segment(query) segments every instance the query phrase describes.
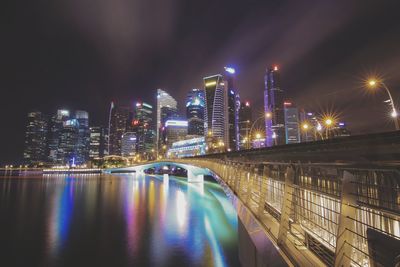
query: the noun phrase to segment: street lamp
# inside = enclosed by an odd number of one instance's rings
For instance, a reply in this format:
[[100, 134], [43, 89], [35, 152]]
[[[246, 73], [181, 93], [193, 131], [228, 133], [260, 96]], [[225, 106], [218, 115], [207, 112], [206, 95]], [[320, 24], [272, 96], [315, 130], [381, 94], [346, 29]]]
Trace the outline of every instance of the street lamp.
[[[322, 134], [321, 135], [322, 127], [322, 126], [318, 121], [316, 127], [315, 125], [311, 123], [311, 124], [308, 122], [306, 121], [301, 124], [301, 128], [305, 133], [305, 138], [307, 142], [308, 140], [308, 131], [313, 130], [314, 135], [314, 139], [316, 142], [317, 138], [317, 133], [318, 133], [322, 141], [324, 138]], [[333, 122], [332, 119], [329, 123], [331, 124]]]
[[389, 89], [383, 81], [375, 79], [369, 79], [367, 83], [369, 87], [373, 89], [378, 88], [379, 85], [381, 85], [386, 91], [389, 97], [392, 111], [391, 113], [391, 117], [394, 118], [395, 128], [396, 130], [400, 130], [398, 118], [398, 114], [396, 110], [392, 96]]
[[325, 134], [325, 138], [328, 139], [329, 137], [329, 133], [331, 128], [334, 124], [334, 119], [331, 117], [325, 117], [323, 120], [324, 125], [325, 123], [325, 130], [326, 128]]
[[[265, 113], [261, 116], [256, 119], [252, 124], [250, 128], [249, 135], [251, 137], [252, 136], [252, 132], [255, 125], [260, 119], [270, 119], [272, 118], [272, 114], [271, 112], [267, 112]], [[251, 143], [252, 142], [248, 142], [248, 147]], [[249, 137], [246, 139], [250, 141], [250, 139]]]

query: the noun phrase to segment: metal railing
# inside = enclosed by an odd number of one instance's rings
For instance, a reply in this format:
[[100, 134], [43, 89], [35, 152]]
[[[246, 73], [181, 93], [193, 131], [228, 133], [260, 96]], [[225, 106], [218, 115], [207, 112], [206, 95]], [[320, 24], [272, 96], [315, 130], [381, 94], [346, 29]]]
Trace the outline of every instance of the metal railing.
[[349, 164], [315, 164], [267, 162], [248, 162], [218, 159], [200, 158], [187, 158], [180, 161], [209, 169], [223, 181], [247, 207], [264, 227], [270, 238], [291, 260], [294, 265], [305, 266], [373, 266], [375, 250], [369, 243], [373, 241], [368, 235], [367, 230], [371, 229], [385, 235], [386, 239], [400, 241], [400, 178], [399, 165], [393, 164], [389, 166], [377, 166], [371, 165], [362, 167]]

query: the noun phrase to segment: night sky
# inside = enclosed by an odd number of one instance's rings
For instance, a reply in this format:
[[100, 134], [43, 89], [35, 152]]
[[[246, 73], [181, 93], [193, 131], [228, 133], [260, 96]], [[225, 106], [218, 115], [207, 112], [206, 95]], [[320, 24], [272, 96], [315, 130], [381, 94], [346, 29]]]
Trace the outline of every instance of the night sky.
[[400, 101], [400, 1], [276, 1], [160, 0], [59, 0], [6, 0], [0, 11], [0, 80], [1, 100], [0, 163], [9, 163], [22, 158], [26, 113], [34, 109], [53, 114], [57, 108], [82, 109], [90, 113], [91, 125], [106, 124], [110, 100], [126, 105], [140, 99], [154, 104], [156, 88], [164, 88], [179, 101], [182, 111], [185, 95], [190, 88], [202, 87], [202, 77], [220, 72], [226, 64], [237, 69], [237, 86], [243, 100], [250, 100], [256, 113], [262, 111], [263, 97], [263, 76], [267, 65], [279, 64], [282, 74], [282, 87], [286, 92], [286, 96], [299, 106], [320, 112], [336, 111], [354, 134], [392, 130], [394, 127], [388, 116], [385, 92], [367, 93], [363, 86], [363, 78], [372, 74], [380, 74], [390, 88], [396, 101]]

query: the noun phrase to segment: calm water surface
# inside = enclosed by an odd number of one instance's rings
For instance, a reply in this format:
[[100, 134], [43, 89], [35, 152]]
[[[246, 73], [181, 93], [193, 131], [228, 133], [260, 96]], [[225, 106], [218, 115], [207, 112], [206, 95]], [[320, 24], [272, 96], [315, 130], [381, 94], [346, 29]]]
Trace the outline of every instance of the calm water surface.
[[24, 177], [0, 178], [0, 266], [192, 266], [239, 266], [238, 254], [237, 215], [222, 190], [216, 182], [207, 182], [203, 184], [188, 184], [184, 179], [173, 177], [165, 179], [161, 176], [138, 176], [131, 175], [99, 175]]

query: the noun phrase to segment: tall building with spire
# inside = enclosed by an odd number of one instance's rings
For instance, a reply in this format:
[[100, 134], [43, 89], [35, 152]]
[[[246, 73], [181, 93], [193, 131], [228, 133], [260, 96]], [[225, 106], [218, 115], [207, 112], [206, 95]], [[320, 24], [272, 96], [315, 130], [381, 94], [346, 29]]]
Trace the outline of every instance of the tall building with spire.
[[267, 68], [266, 73], [264, 79], [265, 84], [264, 97], [264, 110], [266, 114], [265, 124], [266, 140], [266, 146], [278, 145], [282, 145], [286, 143], [285, 128], [284, 105], [284, 91], [281, 89], [280, 74], [278, 67], [274, 66], [275, 67]]

